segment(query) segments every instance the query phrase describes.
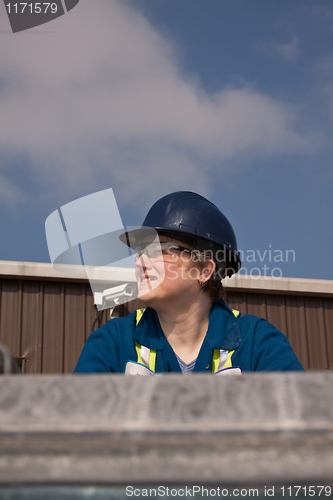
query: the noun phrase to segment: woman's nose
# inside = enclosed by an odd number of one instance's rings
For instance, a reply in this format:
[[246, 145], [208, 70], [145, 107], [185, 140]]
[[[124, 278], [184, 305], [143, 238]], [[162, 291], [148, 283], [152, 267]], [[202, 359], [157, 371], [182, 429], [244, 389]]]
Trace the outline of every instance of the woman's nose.
[[144, 253], [143, 253], [137, 257], [135, 261], [135, 265], [136, 267], [145, 268], [151, 268], [151, 264], [150, 260], [146, 254]]

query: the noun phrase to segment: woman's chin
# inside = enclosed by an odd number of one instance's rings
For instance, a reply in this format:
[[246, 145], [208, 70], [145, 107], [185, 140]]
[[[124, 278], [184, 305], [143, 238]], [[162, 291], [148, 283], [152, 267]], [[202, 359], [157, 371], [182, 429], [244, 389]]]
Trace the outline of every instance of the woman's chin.
[[153, 292], [149, 291], [141, 291], [138, 295], [138, 299], [146, 306], [148, 306], [154, 303], [155, 294]]
[[139, 291], [138, 295], [138, 298], [144, 302], [149, 301], [155, 297], [155, 291], [153, 287], [148, 284], [144, 284], [142, 287], [141, 285]]

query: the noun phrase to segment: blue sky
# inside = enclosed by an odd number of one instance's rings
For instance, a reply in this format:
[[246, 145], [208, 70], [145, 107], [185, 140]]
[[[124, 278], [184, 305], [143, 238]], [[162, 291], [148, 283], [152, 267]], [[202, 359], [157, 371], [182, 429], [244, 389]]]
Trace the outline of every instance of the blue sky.
[[333, 279], [333, 266], [329, 263], [333, 248], [332, 222], [333, 152], [333, 6], [331, 1], [283, 0], [272, 2], [265, 0], [81, 0], [74, 10], [50, 23], [21, 33], [11, 34], [3, 3], [0, 7], [0, 260], [49, 262], [44, 225], [49, 214], [61, 206], [81, 197], [108, 188], [113, 188], [123, 222], [130, 225], [140, 224], [152, 203], [165, 194], [179, 190], [192, 190], [204, 195], [217, 205], [233, 224], [240, 249], [244, 252], [244, 267], [249, 272], [266, 264], [268, 277], [273, 267], [279, 267], [283, 276], [304, 278]]

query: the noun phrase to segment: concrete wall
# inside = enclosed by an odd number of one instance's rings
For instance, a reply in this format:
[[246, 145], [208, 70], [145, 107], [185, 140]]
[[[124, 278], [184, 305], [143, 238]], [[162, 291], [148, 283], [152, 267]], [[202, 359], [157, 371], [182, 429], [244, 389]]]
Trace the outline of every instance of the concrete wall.
[[151, 377], [127, 377], [120, 375], [60, 376], [26, 376], [16, 375], [0, 377], [0, 486], [26, 484], [116, 485], [143, 484], [163, 484], [260, 485], [333, 485], [333, 372], [319, 372], [310, 374], [290, 373], [249, 374], [236, 377], [218, 377], [211, 375], [171, 375]]

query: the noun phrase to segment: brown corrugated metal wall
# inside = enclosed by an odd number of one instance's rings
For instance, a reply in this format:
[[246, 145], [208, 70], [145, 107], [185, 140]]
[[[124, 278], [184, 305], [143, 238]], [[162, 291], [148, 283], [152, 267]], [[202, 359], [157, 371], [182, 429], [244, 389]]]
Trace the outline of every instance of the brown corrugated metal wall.
[[[15, 357], [23, 359], [23, 369], [25, 373], [72, 373], [83, 346], [91, 331], [92, 326], [97, 314], [93, 304], [93, 299], [89, 283], [84, 282], [56, 281], [2, 278], [0, 292], [0, 341], [8, 346]], [[263, 294], [237, 290], [227, 292], [227, 301], [229, 305], [245, 314], [252, 314], [265, 318], [286, 334], [305, 369], [333, 369], [333, 297], [268, 293]], [[119, 308], [118, 315], [125, 315], [140, 306], [139, 300]], [[109, 311], [105, 310], [102, 315], [101, 325], [109, 319]]]
[[269, 294], [228, 292], [227, 301], [229, 305], [245, 314], [251, 314], [265, 318], [273, 324], [287, 336], [295, 352], [306, 369], [333, 369], [333, 298], [325, 297], [279, 294]]
[[[7, 345], [15, 357], [22, 357], [24, 370], [27, 373], [71, 373], [76, 364], [78, 357], [87, 338], [90, 333], [96, 314], [93, 304], [93, 299], [89, 284], [85, 283], [55, 282], [8, 279], [1, 279], [0, 309], [0, 341]], [[107, 322], [107, 311], [104, 311], [102, 322]]]

